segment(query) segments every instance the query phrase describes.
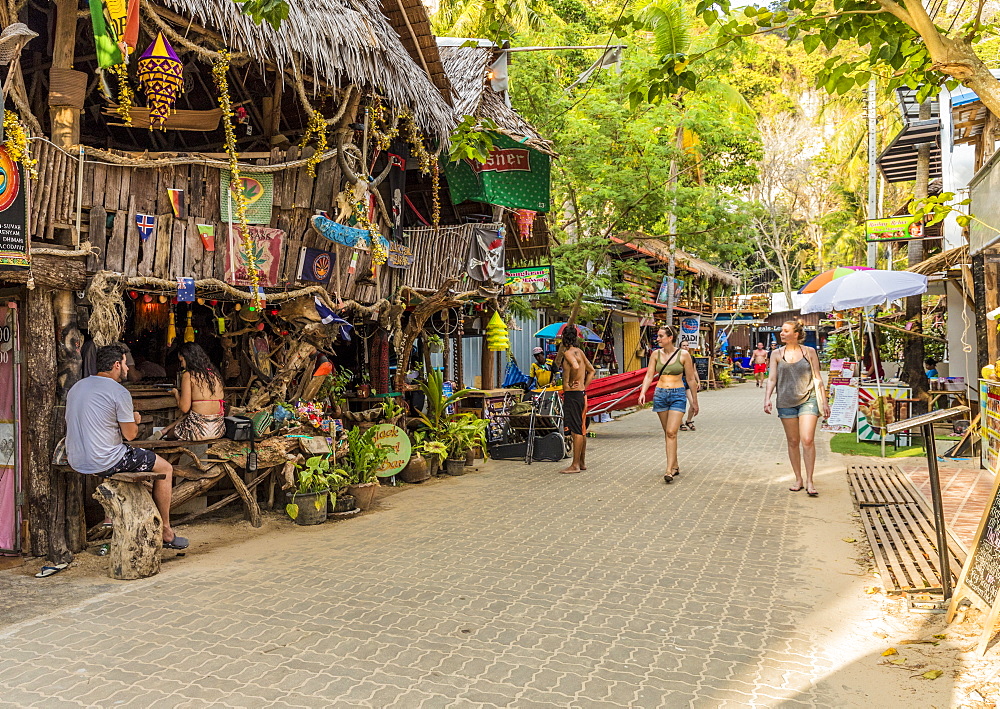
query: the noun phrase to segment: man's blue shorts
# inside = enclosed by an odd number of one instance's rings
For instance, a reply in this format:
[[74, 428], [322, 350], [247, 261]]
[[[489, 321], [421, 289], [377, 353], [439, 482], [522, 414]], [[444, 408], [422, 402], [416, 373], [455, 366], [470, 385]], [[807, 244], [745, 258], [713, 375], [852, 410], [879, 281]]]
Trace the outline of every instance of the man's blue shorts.
[[677, 411], [683, 413], [686, 411], [687, 398], [685, 387], [669, 388], [662, 388], [656, 387], [653, 399], [653, 412]]

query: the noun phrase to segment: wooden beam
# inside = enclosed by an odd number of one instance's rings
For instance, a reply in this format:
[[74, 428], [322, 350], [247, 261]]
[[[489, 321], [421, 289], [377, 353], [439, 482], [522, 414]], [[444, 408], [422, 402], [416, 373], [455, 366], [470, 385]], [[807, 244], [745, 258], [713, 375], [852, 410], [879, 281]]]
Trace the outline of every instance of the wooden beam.
[[[77, 28], [77, 0], [56, 0], [56, 15], [54, 35], [52, 69], [73, 69]], [[51, 141], [61, 148], [68, 149], [80, 141], [80, 109], [68, 106], [50, 106]]]

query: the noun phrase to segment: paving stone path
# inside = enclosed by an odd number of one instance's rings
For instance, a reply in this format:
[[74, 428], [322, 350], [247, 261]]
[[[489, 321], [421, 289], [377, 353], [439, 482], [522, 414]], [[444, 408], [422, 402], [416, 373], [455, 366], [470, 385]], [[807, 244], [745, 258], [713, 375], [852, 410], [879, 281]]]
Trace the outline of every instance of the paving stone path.
[[761, 392], [749, 384], [703, 395], [697, 431], [680, 433], [682, 475], [672, 486], [662, 483], [662, 436], [653, 414], [647, 410], [599, 427], [588, 454], [588, 472], [559, 476], [560, 463], [493, 462], [482, 472], [389, 497], [378, 514], [284, 533], [242, 544], [234, 550], [190, 554], [153, 579], [116, 586], [112, 592], [0, 632], [0, 706], [242, 707], [612, 707], [825, 707], [866, 706], [880, 695], [851, 680], [851, 666], [878, 660], [876, 644], [858, 646], [860, 618], [851, 617], [865, 600], [850, 546], [839, 539], [853, 531], [842, 462], [822, 460], [818, 500], [792, 493], [779, 424], [760, 413]]

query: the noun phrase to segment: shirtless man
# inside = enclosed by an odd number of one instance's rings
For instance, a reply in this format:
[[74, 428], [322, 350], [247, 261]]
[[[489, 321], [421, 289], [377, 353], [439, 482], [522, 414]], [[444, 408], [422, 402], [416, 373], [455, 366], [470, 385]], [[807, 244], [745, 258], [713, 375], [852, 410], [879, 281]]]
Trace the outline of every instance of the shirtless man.
[[563, 402], [565, 422], [572, 436], [573, 448], [573, 459], [571, 465], [560, 472], [566, 474], [578, 473], [587, 469], [585, 463], [586, 433], [586, 397], [585, 390], [595, 375], [595, 369], [578, 345], [579, 332], [575, 326], [567, 325], [561, 333], [562, 343], [565, 349], [562, 367], [563, 379]]
[[769, 352], [764, 347], [763, 343], [757, 343], [757, 348], [751, 353], [751, 363], [752, 364], [757, 388], [761, 387], [768, 373]]

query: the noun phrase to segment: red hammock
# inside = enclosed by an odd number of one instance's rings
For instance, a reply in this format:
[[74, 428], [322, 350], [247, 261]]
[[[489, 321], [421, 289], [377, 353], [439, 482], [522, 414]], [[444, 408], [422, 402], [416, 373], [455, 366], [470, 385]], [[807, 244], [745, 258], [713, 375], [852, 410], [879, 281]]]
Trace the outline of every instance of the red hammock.
[[[647, 370], [643, 368], [636, 371], [611, 376], [593, 380], [586, 390], [588, 402], [587, 416], [589, 416], [615, 410], [621, 410], [637, 405], [641, 386]], [[655, 378], [650, 384], [647, 393], [647, 402], [651, 402], [656, 384]]]

